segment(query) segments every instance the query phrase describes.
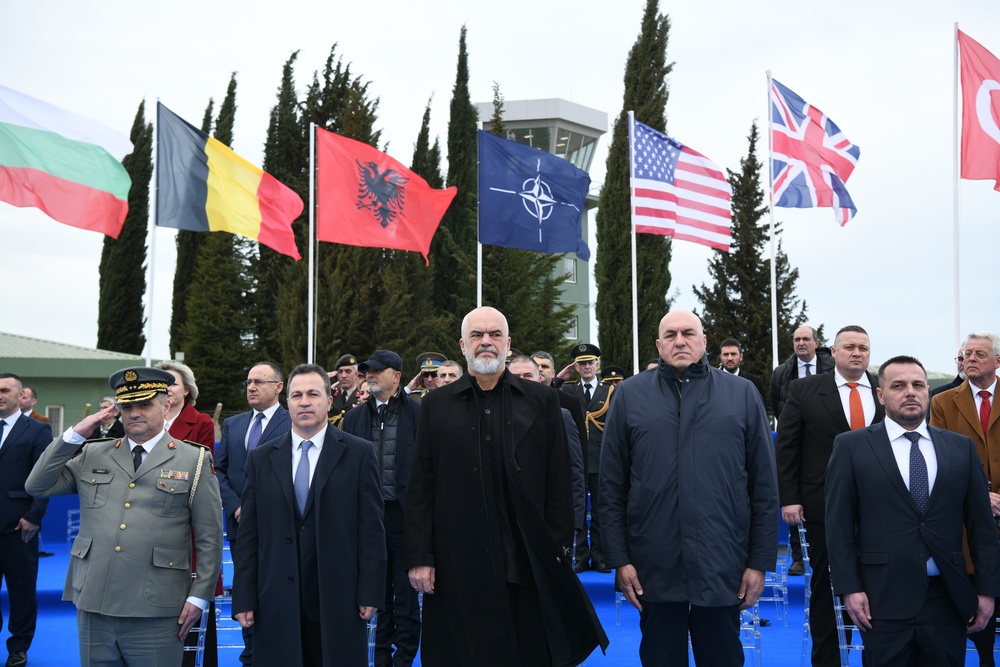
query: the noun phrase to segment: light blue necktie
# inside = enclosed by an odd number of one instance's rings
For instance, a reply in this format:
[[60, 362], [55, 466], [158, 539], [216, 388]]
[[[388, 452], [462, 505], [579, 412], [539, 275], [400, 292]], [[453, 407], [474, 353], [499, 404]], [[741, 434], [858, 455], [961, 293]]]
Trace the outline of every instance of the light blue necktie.
[[248, 452], [252, 451], [259, 443], [262, 435], [262, 422], [264, 415], [261, 411], [255, 417], [252, 425], [249, 431], [247, 447]]
[[310, 441], [306, 440], [301, 442], [301, 455], [297, 466], [294, 484], [294, 488], [296, 500], [300, 515], [304, 515], [304, 511], [307, 499], [310, 484], [309, 475], [310, 466], [308, 457], [308, 453], [314, 444]]

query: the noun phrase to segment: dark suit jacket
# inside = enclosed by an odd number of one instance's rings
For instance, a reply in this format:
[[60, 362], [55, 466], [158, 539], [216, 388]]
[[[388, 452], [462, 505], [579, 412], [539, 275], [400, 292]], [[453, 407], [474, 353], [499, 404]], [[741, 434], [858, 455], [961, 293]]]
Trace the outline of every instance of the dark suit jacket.
[[[598, 380], [596, 389], [592, 394], [590, 404], [586, 402], [582, 383], [563, 386], [561, 390], [577, 398], [585, 413], [596, 412], [602, 408], [608, 399], [609, 387]], [[592, 421], [587, 420], [587, 469], [588, 475], [598, 474], [600, 463], [600, 456], [603, 431], [597, 428]], [[606, 418], [606, 414], [601, 419], [602, 423]]]
[[[245, 472], [247, 457], [245, 441], [254, 411], [250, 410], [224, 420], [219, 443], [216, 454], [216, 474], [219, 480], [221, 494], [226, 520], [227, 538], [234, 543], [237, 538], [238, 523], [235, 518], [236, 509], [241, 506], [241, 498], [246, 479]], [[287, 433], [292, 428], [287, 410], [279, 404], [273, 416], [265, 426], [259, 445], [267, 442]]]
[[968, 380], [964, 380], [959, 386], [934, 397], [931, 402], [931, 425], [969, 436], [972, 440], [988, 479], [992, 480], [995, 493], [1000, 487], [1000, 395], [1000, 391], [996, 392], [992, 403], [988, 428], [989, 440], [984, 438], [980, 419]]
[[[758, 376], [751, 374], [740, 368], [738, 377], [743, 378], [751, 382], [758, 391], [766, 405], [766, 399], [764, 387], [762, 379]], [[723, 368], [722, 371], [727, 372]]]
[[957, 375], [951, 382], [934, 388], [930, 390], [930, 396], [933, 400], [933, 397], [948, 390], [953, 389], [961, 385], [964, 381], [961, 375]]
[[[780, 502], [782, 506], [802, 504], [806, 522], [823, 523], [825, 514], [824, 485], [827, 465], [833, 450], [833, 441], [839, 434], [850, 431], [850, 425], [844, 412], [833, 371], [797, 380], [789, 384], [787, 398], [777, 425], [776, 456]], [[873, 423], [881, 422], [886, 414], [876, 395], [877, 378], [869, 373], [876, 410]]]
[[[290, 432], [259, 446], [250, 453], [247, 464], [233, 588], [233, 612], [255, 611], [253, 650], [255, 665], [302, 665], [300, 614], [310, 600], [319, 607], [319, 621], [324, 647], [323, 667], [366, 664], [367, 644], [366, 623], [358, 615], [358, 606], [384, 607], [387, 562], [377, 461], [372, 443], [328, 426], [302, 517], [298, 513], [292, 479], [292, 440]], [[313, 571], [315, 579], [304, 574]]]
[[39, 457], [52, 440], [51, 429], [49, 425], [21, 415], [17, 419], [12, 426], [8, 426], [7, 436], [0, 450], [0, 495], [7, 500], [0, 502], [0, 531], [8, 533], [13, 531], [22, 517], [33, 524], [40, 525], [48, 504], [48, 498], [32, 498], [25, 490], [25, 481]]
[[[828, 470], [826, 489], [827, 508], [826, 531], [832, 576], [837, 594], [866, 592], [874, 619], [901, 619], [913, 617], [923, 607], [926, 591], [926, 564], [928, 556], [933, 557], [948, 590], [963, 619], [967, 621], [977, 612], [977, 594], [994, 597], [1000, 593], [1000, 549], [987, 496], [983, 491], [986, 481], [970, 438], [930, 426], [938, 468], [925, 513], [919, 514], [898, 467], [883, 423], [838, 436]], [[971, 578], [967, 575], [963, 553], [963, 525], [976, 569]]]

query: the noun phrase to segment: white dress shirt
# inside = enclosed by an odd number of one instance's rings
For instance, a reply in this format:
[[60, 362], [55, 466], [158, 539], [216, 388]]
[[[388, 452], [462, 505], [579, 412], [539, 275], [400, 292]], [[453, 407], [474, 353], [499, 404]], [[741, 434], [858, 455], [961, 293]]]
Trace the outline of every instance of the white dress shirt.
[[[274, 405], [268, 408], [263, 411], [259, 411], [255, 409], [252, 412], [250, 424], [244, 438], [244, 445], [246, 449], [249, 445], [249, 437], [253, 422], [257, 417], [258, 414], [264, 414], [263, 418], [261, 421], [261, 431], [262, 435], [273, 417], [280, 404], [276, 402]], [[257, 444], [263, 444], [263, 440], [262, 440]]]
[[[905, 486], [909, 491], [910, 479], [910, 458], [911, 444], [909, 439], [905, 437], [906, 430], [887, 416], [884, 421], [887, 433], [894, 456]], [[920, 434], [918, 447], [926, 463], [928, 474], [928, 483], [929, 497], [932, 496], [938, 468], [935, 450], [925, 421], [913, 431]], [[928, 558], [927, 565], [928, 576], [937, 576], [941, 573], [933, 558]]]
[[[875, 415], [876, 410], [875, 401], [870, 381], [866, 372], [857, 381], [858, 385], [857, 389], [859, 393], [864, 413], [865, 426], [871, 425]], [[835, 369], [834, 374], [844, 412], [849, 424], [850, 422], [850, 398], [851, 388], [847, 386], [847, 380]]]
[[[315, 471], [322, 447], [324, 443], [326, 433], [329, 425], [312, 437], [308, 439], [314, 445], [308, 450], [307, 455], [309, 462], [309, 482], [311, 486]], [[301, 443], [305, 440], [293, 430], [291, 431], [292, 445], [292, 480], [294, 485], [297, 467], [302, 455], [302, 450]]]

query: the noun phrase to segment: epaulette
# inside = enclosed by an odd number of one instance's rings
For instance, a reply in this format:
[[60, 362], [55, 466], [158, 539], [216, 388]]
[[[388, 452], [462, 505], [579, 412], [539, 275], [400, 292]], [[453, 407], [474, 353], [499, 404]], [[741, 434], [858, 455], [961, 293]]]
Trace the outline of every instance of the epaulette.
[[181, 440], [179, 441], [195, 447], [205, 448], [211, 452], [211, 448], [201, 443], [195, 442], [193, 441]]

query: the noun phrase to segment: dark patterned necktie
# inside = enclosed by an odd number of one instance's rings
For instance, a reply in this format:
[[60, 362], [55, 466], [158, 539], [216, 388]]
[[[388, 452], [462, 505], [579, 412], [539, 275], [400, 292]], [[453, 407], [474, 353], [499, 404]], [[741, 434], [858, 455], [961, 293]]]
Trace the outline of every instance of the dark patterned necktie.
[[927, 506], [929, 495], [929, 480], [927, 464], [919, 448], [920, 433], [909, 431], [903, 434], [911, 443], [909, 471], [909, 487], [911, 495], [920, 513], [923, 514]]

